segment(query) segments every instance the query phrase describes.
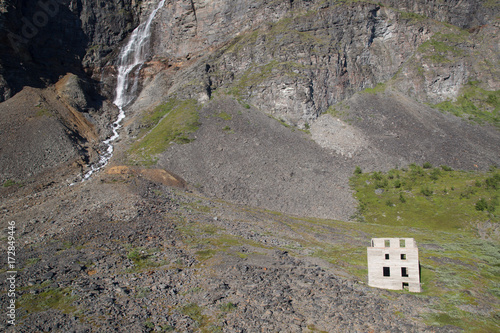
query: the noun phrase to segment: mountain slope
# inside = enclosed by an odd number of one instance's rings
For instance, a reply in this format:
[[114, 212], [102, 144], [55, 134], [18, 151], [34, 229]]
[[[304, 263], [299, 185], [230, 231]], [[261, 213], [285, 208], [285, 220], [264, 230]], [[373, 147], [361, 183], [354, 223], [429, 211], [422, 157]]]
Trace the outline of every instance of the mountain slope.
[[[423, 331], [446, 332], [498, 332], [498, 261], [498, 172], [492, 165], [500, 165], [499, 99], [499, 7], [494, 1], [450, 0], [403, 1], [245, 0], [167, 0], [154, 19], [146, 63], [133, 75], [139, 92], [125, 111], [126, 117], [108, 167], [81, 183], [82, 175], [99, 158], [118, 111], [113, 104], [119, 54], [133, 30], [159, 4], [158, 0], [80, 1], [34, 1], [2, 0], [0, 4], [0, 199], [0, 227], [15, 231], [0, 237], [3, 254], [16, 245], [16, 256], [16, 328], [0, 320], [0, 330], [22, 332], [44, 331], [65, 332], [175, 331], [190, 332], [318, 332]], [[415, 237], [420, 249], [423, 294], [381, 290], [366, 286], [366, 249], [372, 237]], [[8, 290], [8, 284], [7, 255], [0, 257], [0, 290]], [[26, 24], [48, 14], [47, 24], [40, 21], [35, 36], [26, 36]], [[9, 304], [14, 296], [0, 291], [0, 304]], [[25, 38], [12, 45], [12, 33]]]

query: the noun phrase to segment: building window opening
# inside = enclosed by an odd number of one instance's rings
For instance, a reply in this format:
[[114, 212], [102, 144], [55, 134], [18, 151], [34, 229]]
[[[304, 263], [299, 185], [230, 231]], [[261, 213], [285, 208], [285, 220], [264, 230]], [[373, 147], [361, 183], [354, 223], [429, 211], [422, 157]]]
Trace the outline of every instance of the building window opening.
[[406, 267], [402, 267], [401, 270], [401, 276], [404, 277], [408, 277], [408, 271]]
[[389, 277], [390, 275], [390, 267], [383, 267], [383, 276], [385, 277]]
[[385, 248], [386, 247], [390, 247], [390, 240], [385, 240], [384, 243]]
[[385, 254], [385, 259], [388, 260], [389, 260], [389, 254]]
[[404, 290], [408, 290], [409, 288], [409, 283], [405, 282], [403, 282], [402, 285], [402, 289]]
[[400, 247], [404, 248], [405, 246], [405, 239], [400, 239]]
[[406, 254], [401, 254], [401, 260], [406, 260], [407, 258], [406, 259]]

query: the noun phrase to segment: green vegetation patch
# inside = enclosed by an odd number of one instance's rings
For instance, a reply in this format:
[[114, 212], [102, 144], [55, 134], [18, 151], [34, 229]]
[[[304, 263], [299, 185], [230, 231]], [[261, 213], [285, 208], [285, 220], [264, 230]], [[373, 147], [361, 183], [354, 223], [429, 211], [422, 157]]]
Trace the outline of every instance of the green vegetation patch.
[[157, 107], [151, 112], [144, 116], [142, 120], [143, 129], [139, 135], [139, 139], [135, 142], [129, 150], [129, 159], [135, 164], [143, 164], [150, 165], [156, 163], [154, 156], [164, 151], [173, 143], [181, 144], [191, 142], [190, 134], [195, 132], [200, 127], [199, 118], [199, 112], [200, 106], [195, 99], [185, 100], [170, 99], [168, 102]]
[[487, 0], [483, 1], [482, 5], [487, 8], [496, 8], [500, 7], [500, 3], [496, 0]]
[[54, 116], [51, 111], [50, 112], [47, 108], [39, 107], [39, 109], [36, 113], [35, 116], [38, 117], [44, 117], [42, 116], [50, 117]]
[[27, 267], [33, 265], [37, 263], [42, 259], [38, 258], [30, 258], [25, 261], [25, 267]]
[[215, 116], [224, 120], [230, 120], [232, 119], [232, 115], [231, 115], [226, 112], [221, 112], [215, 115]]
[[9, 187], [13, 186], [17, 184], [16, 181], [15, 181], [11, 179], [7, 179], [3, 184], [3, 187]]
[[367, 93], [372, 94], [383, 93], [386, 89], [386, 84], [384, 83], [378, 83], [375, 87], [371, 88], [368, 88], [360, 92], [363, 93]]
[[158, 262], [153, 260], [153, 254], [158, 251], [155, 249], [133, 248], [127, 253], [127, 258], [131, 260], [134, 264], [133, 271], [140, 271], [147, 268], [159, 267], [164, 263]]
[[476, 81], [471, 81], [461, 89], [459, 97], [454, 101], [445, 101], [433, 106], [443, 112], [449, 112], [457, 116], [480, 123], [490, 123], [500, 129], [500, 90], [492, 91], [485, 90], [479, 87], [480, 82]]
[[247, 245], [257, 247], [263, 247], [263, 245], [254, 241], [246, 239], [240, 236], [232, 235], [225, 232], [225, 229], [212, 224], [200, 222], [193, 222], [179, 221], [176, 228], [181, 234], [183, 238], [183, 243], [196, 250], [195, 254], [198, 261], [203, 262], [208, 260], [216, 255], [217, 253], [222, 252], [242, 257], [246, 257], [246, 254], [242, 254], [232, 248]]
[[423, 15], [412, 12], [407, 12], [395, 9], [400, 15], [400, 18], [412, 22], [416, 22], [423, 21], [428, 19], [428, 17]]
[[202, 313], [203, 309], [199, 305], [195, 303], [189, 303], [180, 309], [180, 311], [183, 315], [187, 316], [196, 322], [198, 328], [202, 333], [215, 332], [222, 332], [222, 329], [218, 326], [216, 326], [210, 318]]
[[71, 304], [78, 298], [75, 296], [71, 295], [71, 290], [68, 288], [64, 289], [56, 288], [46, 290], [37, 294], [25, 294], [20, 297], [17, 303], [17, 307], [25, 309], [29, 313], [33, 313], [45, 311], [51, 309], [59, 310], [65, 313], [71, 313], [76, 311], [76, 307]]
[[320, 249], [314, 252], [313, 256], [323, 259], [331, 263], [341, 267], [350, 273], [363, 279], [368, 273], [366, 264], [367, 262], [366, 247], [361, 247], [350, 244], [341, 245], [334, 246], [323, 244]]
[[220, 305], [220, 310], [224, 312], [229, 312], [237, 308], [237, 307], [234, 303], [230, 302], [228, 302]]
[[241, 96], [248, 89], [259, 85], [275, 75], [293, 77], [300, 75], [298, 69], [304, 68], [304, 66], [293, 61], [280, 62], [276, 60], [274, 60], [264, 65], [253, 65], [247, 70], [243, 74], [229, 90], [229, 93], [237, 97]]
[[[463, 229], [474, 229], [477, 222], [489, 220], [496, 223], [500, 222], [500, 214], [498, 204], [500, 193], [497, 187], [496, 179], [500, 178], [500, 171], [496, 169], [487, 173], [477, 173], [461, 171], [447, 171], [449, 167], [426, 168], [413, 164], [408, 169], [400, 170], [394, 169], [386, 173], [377, 172], [365, 174], [360, 174], [358, 169], [350, 182], [356, 191], [356, 196], [359, 201], [359, 211], [364, 221], [377, 224], [402, 226], [410, 224], [415, 227], [424, 227], [432, 230], [455, 231]], [[484, 209], [477, 209], [478, 201]], [[391, 201], [394, 205], [387, 205], [387, 201]]]
[[203, 205], [201, 200], [199, 200], [197, 201], [184, 204], [185, 206], [202, 213], [207, 213], [211, 212], [211, 207], [204, 205]]
[[454, 58], [459, 57], [464, 55], [464, 51], [458, 45], [469, 42], [469, 33], [465, 30], [460, 29], [453, 27], [453, 31], [449, 33], [437, 33], [430, 39], [419, 46], [418, 51], [423, 54], [425, 58], [430, 60], [434, 63], [446, 63], [451, 62]]
[[[488, 332], [500, 330], [500, 326], [494, 311], [489, 313], [474, 310], [493, 306], [500, 301], [500, 250], [499, 241], [493, 232], [485, 235], [484, 231], [480, 234], [479, 230], [482, 224], [498, 224], [500, 220], [498, 199], [500, 195], [500, 170], [494, 168], [488, 172], [476, 172], [454, 171], [447, 166], [433, 167], [427, 163], [424, 167], [413, 164], [407, 169], [399, 170], [395, 169], [385, 172], [359, 173], [358, 168], [350, 180], [359, 201], [359, 216], [360, 224], [356, 229], [361, 229], [372, 237], [414, 237], [420, 248], [421, 278], [423, 291], [418, 297], [434, 297], [435, 301], [432, 307], [435, 312], [422, 315], [428, 324], [441, 326], [454, 325], [471, 332]], [[339, 258], [334, 252], [334, 257]]]

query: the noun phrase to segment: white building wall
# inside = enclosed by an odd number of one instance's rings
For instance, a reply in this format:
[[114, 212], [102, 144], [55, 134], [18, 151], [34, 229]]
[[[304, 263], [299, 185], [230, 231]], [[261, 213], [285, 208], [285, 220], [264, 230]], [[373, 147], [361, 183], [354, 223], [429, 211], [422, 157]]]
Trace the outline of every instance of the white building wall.
[[[372, 246], [367, 248], [368, 268], [368, 282], [369, 286], [380, 288], [398, 290], [403, 289], [403, 283], [406, 283], [409, 290], [413, 292], [421, 292], [420, 281], [420, 274], [418, 249], [413, 238], [374, 238], [372, 241]], [[390, 276], [384, 276], [384, 266], [390, 269]], [[402, 268], [406, 267], [407, 277], [402, 276]], [[404, 247], [400, 246], [402, 239], [404, 242]], [[406, 259], [400, 259], [403, 253]], [[389, 246], [387, 247], [386, 241], [389, 241]], [[390, 259], [385, 259], [387, 254]]]

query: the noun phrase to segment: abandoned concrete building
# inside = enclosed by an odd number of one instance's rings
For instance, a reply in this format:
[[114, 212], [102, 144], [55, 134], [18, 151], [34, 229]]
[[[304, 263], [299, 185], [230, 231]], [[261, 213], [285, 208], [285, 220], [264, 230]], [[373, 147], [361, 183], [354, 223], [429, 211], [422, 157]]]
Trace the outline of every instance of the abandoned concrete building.
[[420, 279], [420, 274], [419, 255], [417, 245], [413, 238], [373, 238], [371, 241], [371, 247], [367, 247], [368, 271], [368, 285], [373, 287], [396, 290], [406, 289], [412, 292], [421, 292]]

